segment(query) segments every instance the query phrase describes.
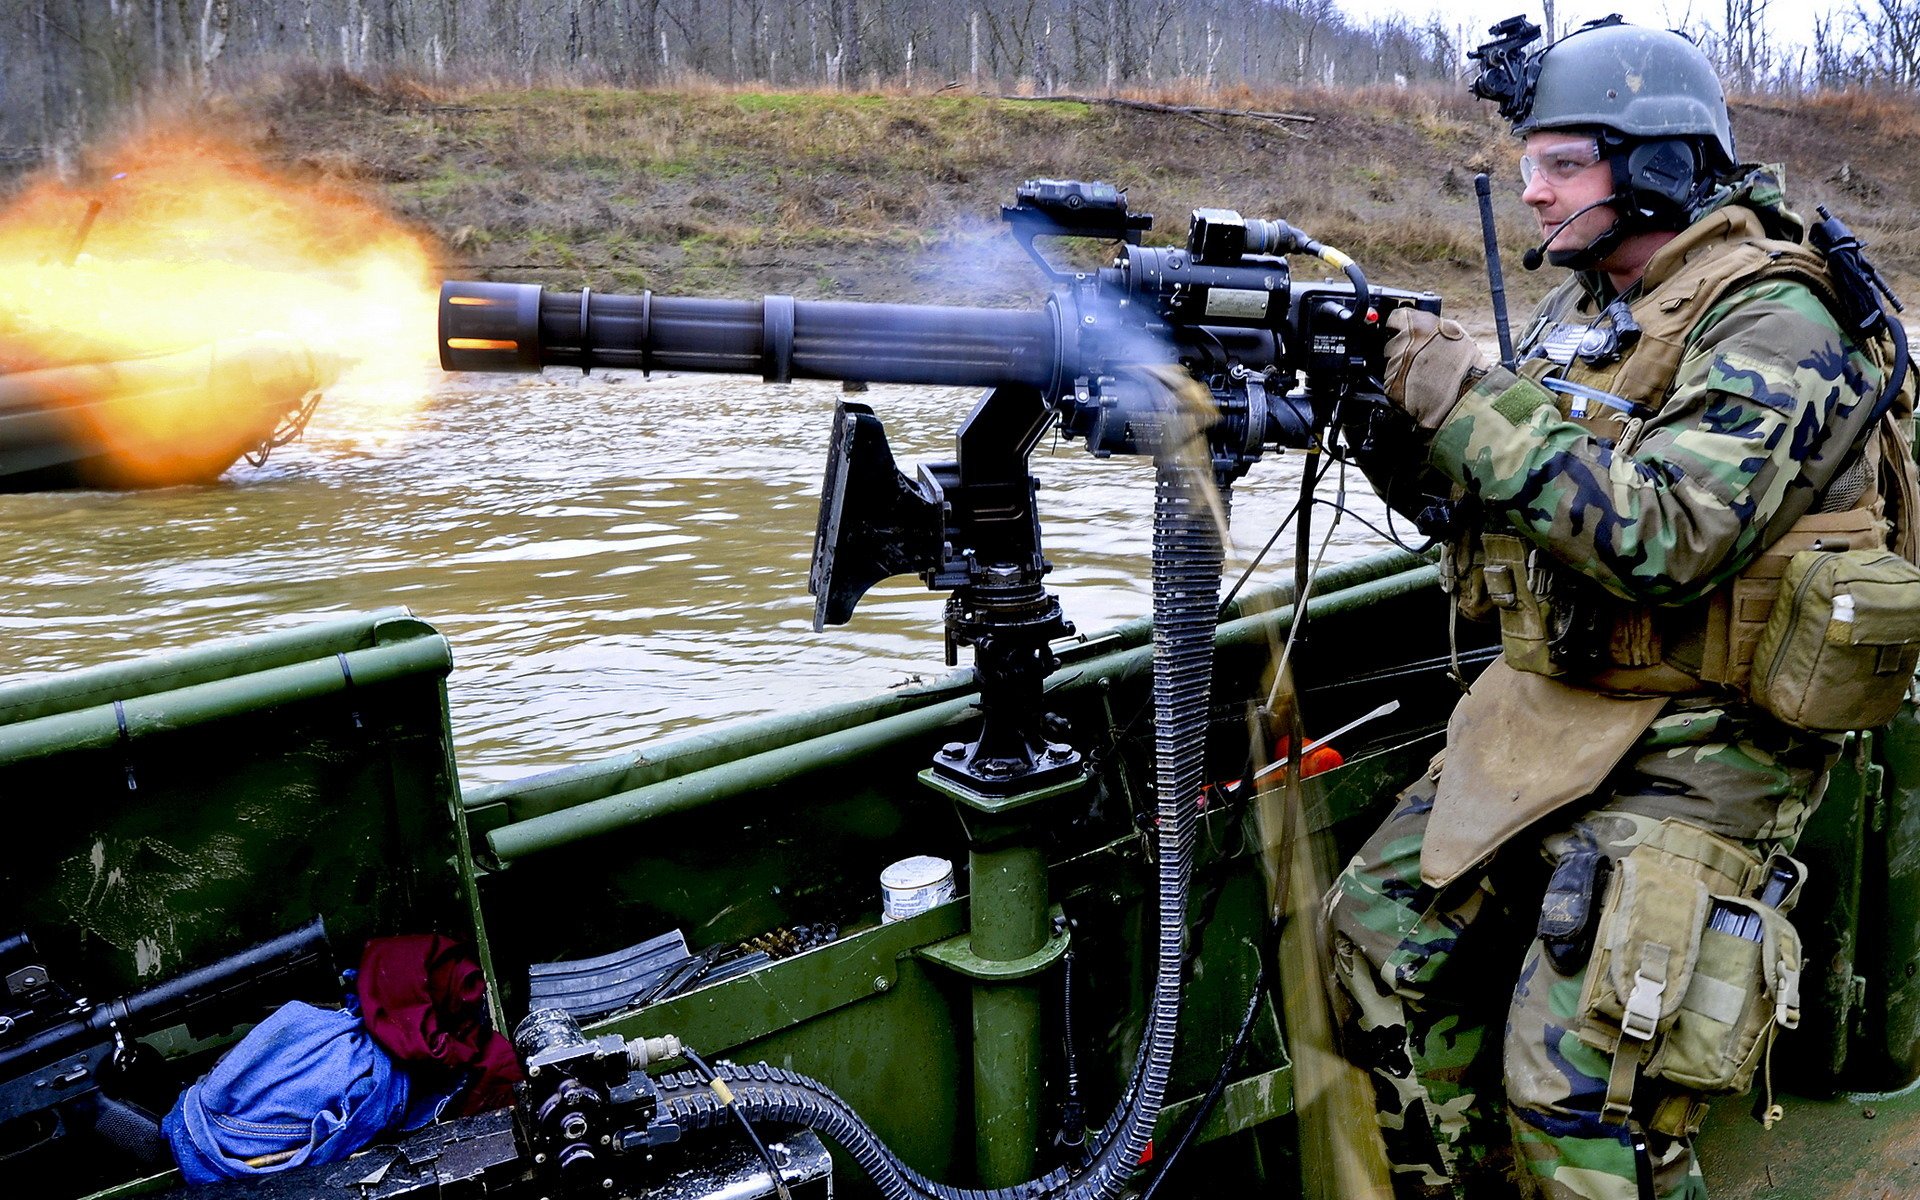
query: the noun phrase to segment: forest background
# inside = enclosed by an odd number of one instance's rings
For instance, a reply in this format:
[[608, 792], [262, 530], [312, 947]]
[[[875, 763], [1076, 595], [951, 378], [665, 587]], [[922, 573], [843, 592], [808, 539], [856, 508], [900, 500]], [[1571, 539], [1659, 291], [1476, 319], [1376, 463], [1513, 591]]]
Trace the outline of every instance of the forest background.
[[[1389, 283], [1461, 290], [1481, 267], [1470, 177], [1483, 169], [1498, 178], [1503, 239], [1516, 248], [1538, 236], [1517, 199], [1516, 150], [1496, 116], [1464, 91], [1483, 22], [1396, 14], [1364, 21], [1329, 0], [217, 0], [0, 0], [0, 190], [42, 169], [110, 182], [117, 139], [151, 124], [214, 131], [288, 172], [362, 187], [435, 236], [449, 270], [578, 286], [1024, 304], [1041, 282], [1000, 231], [996, 209], [1023, 177], [1105, 178], [1128, 188], [1133, 207], [1162, 215], [1155, 241], [1180, 237], [1187, 209], [1208, 204], [1288, 219], [1358, 256]], [[1743, 157], [1788, 163], [1798, 204], [1832, 203], [1854, 222], [1899, 283], [1920, 279], [1920, 107], [1920, 0], [1838, 0], [1783, 36], [1770, 0], [1724, 0], [1673, 18], [1718, 62], [1729, 85]], [[1557, 34], [1579, 19], [1549, 5], [1535, 16]], [[1522, 276], [1514, 290], [1522, 303], [1548, 281]]]

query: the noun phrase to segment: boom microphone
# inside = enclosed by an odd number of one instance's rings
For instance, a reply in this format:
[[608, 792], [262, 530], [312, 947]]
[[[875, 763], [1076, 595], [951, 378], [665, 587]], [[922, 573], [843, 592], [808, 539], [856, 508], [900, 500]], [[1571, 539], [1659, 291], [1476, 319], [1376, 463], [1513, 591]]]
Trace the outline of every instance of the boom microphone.
[[[1593, 209], [1609, 205], [1616, 197], [1610, 196], [1581, 208], [1556, 226], [1554, 230], [1536, 247], [1528, 249], [1523, 255], [1522, 262], [1523, 268], [1530, 272], [1538, 269], [1544, 263], [1546, 249], [1567, 225]], [[1611, 227], [1589, 243], [1589, 248], [1597, 243], [1611, 231]]]

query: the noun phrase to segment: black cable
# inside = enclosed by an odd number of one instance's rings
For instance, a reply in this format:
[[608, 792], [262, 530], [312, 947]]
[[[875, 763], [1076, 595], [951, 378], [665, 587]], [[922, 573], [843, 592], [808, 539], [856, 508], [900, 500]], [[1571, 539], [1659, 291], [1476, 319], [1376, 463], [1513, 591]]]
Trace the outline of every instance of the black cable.
[[781, 1200], [792, 1200], [791, 1194], [782, 1176], [780, 1168], [772, 1154], [734, 1098], [731, 1090], [717, 1075], [712, 1068], [697, 1052], [683, 1044], [680, 1055], [695, 1069], [737, 1121], [741, 1129], [768, 1169], [772, 1183]]
[[1261, 550], [1254, 556], [1238, 579], [1228, 591], [1220, 606], [1220, 616], [1224, 619], [1226, 612], [1238, 593], [1274, 546], [1293, 520], [1300, 510], [1300, 501], [1296, 500]]
[[1082, 1150], [1081, 1159], [1083, 1164], [1092, 1156], [1084, 1151], [1088, 1142], [1084, 1109], [1081, 1102], [1078, 1052], [1073, 1033], [1073, 981], [1075, 954], [1071, 941], [1062, 956], [1062, 1038], [1065, 1061], [1065, 1093], [1056, 1145]]
[[1223, 1095], [1229, 1079], [1244, 1055], [1267, 983], [1266, 955], [1262, 953], [1245, 1012], [1225, 1057], [1210, 1086], [1170, 1151], [1162, 1158], [1155, 1174], [1141, 1195], [1140, 1200], [1151, 1200], [1171, 1173], [1175, 1163], [1210, 1117]]
[[1398, 548], [1415, 555], [1423, 554], [1431, 546], [1417, 547], [1411, 546], [1387, 531], [1383, 530], [1348, 506], [1337, 501], [1316, 497], [1311, 501], [1317, 505], [1330, 507], [1355, 520], [1380, 537], [1385, 539]]

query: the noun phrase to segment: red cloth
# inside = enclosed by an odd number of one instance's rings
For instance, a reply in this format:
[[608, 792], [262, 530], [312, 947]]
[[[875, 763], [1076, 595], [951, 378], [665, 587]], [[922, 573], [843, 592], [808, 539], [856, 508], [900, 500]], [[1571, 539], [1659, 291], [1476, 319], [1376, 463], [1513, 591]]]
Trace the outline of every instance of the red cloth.
[[511, 1086], [524, 1076], [509, 1040], [488, 1024], [484, 974], [467, 945], [436, 934], [372, 938], [364, 949], [357, 980], [363, 1022], [376, 1041], [394, 1057], [408, 1064], [442, 1068], [451, 1073], [478, 1072], [472, 1083], [448, 1111], [451, 1116], [466, 1116], [511, 1104]]

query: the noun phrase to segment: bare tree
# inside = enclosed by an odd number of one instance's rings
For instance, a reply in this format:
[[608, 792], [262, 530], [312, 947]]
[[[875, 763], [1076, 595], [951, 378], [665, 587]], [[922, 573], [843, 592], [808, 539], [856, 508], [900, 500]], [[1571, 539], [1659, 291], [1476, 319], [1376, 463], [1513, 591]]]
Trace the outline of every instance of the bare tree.
[[231, 26], [231, 0], [204, 0], [200, 17], [196, 67], [199, 84], [203, 90], [211, 88], [213, 67], [225, 50]]
[[1865, 64], [1876, 81], [1901, 89], [1912, 89], [1920, 84], [1920, 0], [1856, 0], [1854, 12], [1863, 36]]

